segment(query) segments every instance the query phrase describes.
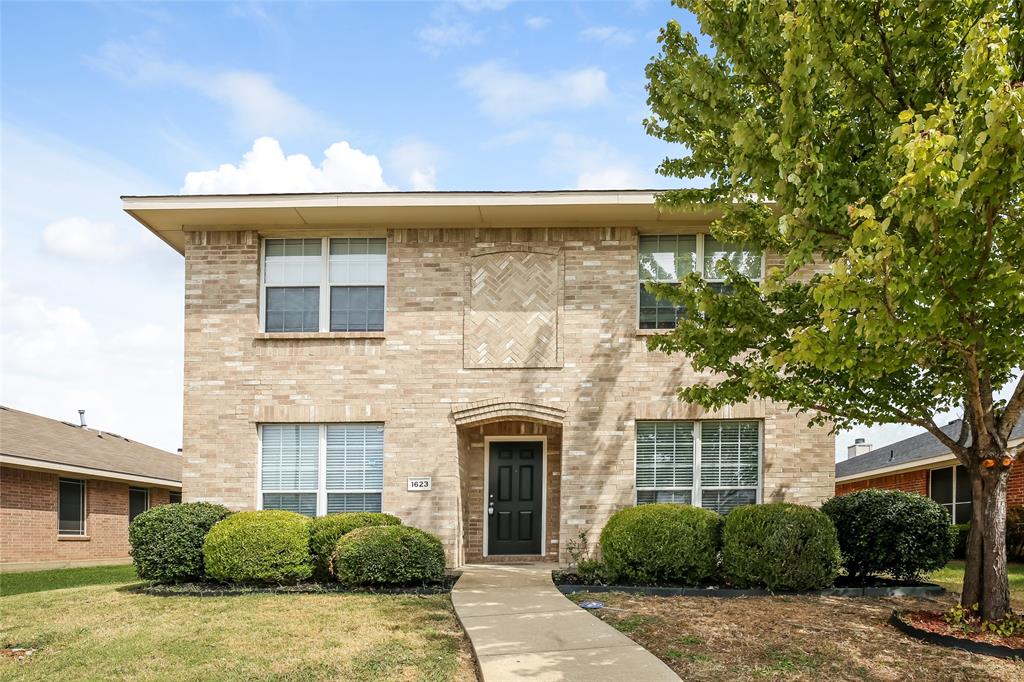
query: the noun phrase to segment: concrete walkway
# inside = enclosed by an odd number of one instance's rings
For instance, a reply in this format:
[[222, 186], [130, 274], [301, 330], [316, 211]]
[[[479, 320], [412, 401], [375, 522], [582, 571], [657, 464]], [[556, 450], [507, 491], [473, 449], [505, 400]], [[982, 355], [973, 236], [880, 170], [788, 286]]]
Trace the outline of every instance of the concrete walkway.
[[484, 682], [501, 682], [515, 680], [600, 682], [604, 681], [633, 680], [648, 682], [678, 682], [680, 678], [656, 657], [610, 626], [578, 607], [560, 593], [551, 581], [551, 565], [467, 565], [451, 593], [455, 610], [469, 636], [481, 668]]

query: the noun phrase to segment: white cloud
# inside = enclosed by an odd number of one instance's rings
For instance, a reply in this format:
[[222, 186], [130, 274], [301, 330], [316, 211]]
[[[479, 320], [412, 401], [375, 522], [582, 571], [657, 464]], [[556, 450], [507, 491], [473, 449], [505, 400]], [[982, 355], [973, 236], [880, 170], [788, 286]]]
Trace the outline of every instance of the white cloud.
[[91, 261], [116, 261], [129, 254], [131, 250], [130, 243], [119, 236], [116, 228], [112, 223], [91, 221], [85, 218], [76, 216], [58, 220], [47, 225], [43, 231], [44, 244], [50, 253]]
[[5, 375], [10, 370], [26, 372], [49, 378], [66, 378], [71, 380], [96, 377], [95, 361], [99, 350], [99, 342], [94, 326], [85, 319], [79, 309], [72, 306], [53, 306], [40, 297], [18, 295], [4, 287], [2, 299], [3, 323], [2, 343]]
[[604, 43], [613, 46], [626, 46], [631, 44], [636, 41], [636, 36], [635, 32], [623, 29], [613, 26], [596, 26], [585, 29], [580, 32], [580, 38], [584, 40]]
[[171, 84], [197, 92], [229, 108], [237, 131], [248, 136], [302, 132], [320, 124], [320, 117], [291, 95], [278, 88], [268, 74], [245, 70], [211, 70], [192, 66], [185, 63], [163, 60], [146, 49], [128, 43], [109, 43], [102, 48], [100, 55], [90, 60], [96, 67], [125, 82], [137, 85], [156, 85]]
[[548, 26], [551, 22], [550, 18], [543, 16], [531, 16], [524, 19], [524, 25], [533, 30], [540, 30]]
[[460, 75], [460, 84], [477, 98], [482, 111], [497, 119], [527, 118], [534, 115], [557, 110], [574, 110], [583, 109], [608, 100], [610, 96], [605, 72], [597, 67], [591, 67], [539, 76], [508, 68], [492, 60], [466, 70]]
[[117, 329], [94, 324], [79, 307], [54, 303], [44, 297], [21, 294], [4, 286], [1, 291], [3, 328], [0, 338], [4, 351], [0, 359], [3, 379], [0, 401], [8, 406], [76, 423], [78, 408], [86, 409], [88, 424], [172, 450], [180, 445], [182, 333], [177, 329], [153, 324]]
[[483, 40], [483, 31], [477, 29], [471, 24], [465, 21], [443, 19], [421, 28], [418, 32], [418, 36], [422, 42], [425, 50], [436, 55], [445, 49], [480, 44]]
[[389, 174], [394, 173], [403, 178], [405, 187], [417, 191], [434, 191], [437, 186], [437, 164], [442, 155], [440, 150], [432, 145], [418, 140], [411, 140], [400, 143], [388, 153], [388, 166]]
[[500, 11], [505, 9], [511, 4], [511, 0], [457, 0], [457, 4], [464, 9], [471, 12], [490, 11]]
[[650, 184], [647, 178], [649, 174], [644, 173], [635, 167], [628, 165], [609, 165], [591, 170], [584, 170], [579, 173], [576, 185], [576, 189], [644, 189]]
[[573, 177], [576, 189], [643, 189], [663, 186], [665, 181], [654, 174], [652, 164], [650, 168], [633, 156], [623, 152], [602, 140], [562, 130], [551, 132], [547, 147], [548, 151], [541, 160], [542, 171], [559, 175]]
[[384, 181], [382, 167], [377, 157], [353, 148], [345, 141], [332, 144], [324, 153], [324, 157], [317, 166], [304, 154], [285, 155], [278, 141], [268, 136], [256, 140], [238, 165], [224, 164], [213, 170], [188, 172], [181, 191], [185, 194], [308, 192], [349, 191], [386, 191], [395, 189]]

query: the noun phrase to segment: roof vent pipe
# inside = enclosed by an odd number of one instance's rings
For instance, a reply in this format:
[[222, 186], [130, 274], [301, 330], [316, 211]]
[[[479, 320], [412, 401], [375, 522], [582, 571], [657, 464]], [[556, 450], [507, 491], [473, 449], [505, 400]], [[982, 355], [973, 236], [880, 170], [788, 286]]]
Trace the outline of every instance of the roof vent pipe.
[[80, 428], [86, 428], [85, 411], [84, 409], [79, 409], [78, 411], [80, 422]]

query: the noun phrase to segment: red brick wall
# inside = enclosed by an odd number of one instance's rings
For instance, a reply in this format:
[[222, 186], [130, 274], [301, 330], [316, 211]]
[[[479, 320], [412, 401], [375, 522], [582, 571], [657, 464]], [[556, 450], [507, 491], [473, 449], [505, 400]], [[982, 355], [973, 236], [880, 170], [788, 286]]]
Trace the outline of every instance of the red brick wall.
[[[927, 470], [923, 470], [868, 479], [855, 482], [836, 484], [836, 496], [869, 488], [895, 489], [927, 495], [929, 478]], [[1011, 470], [1008, 486], [1008, 492], [1007, 501], [1009, 506], [1017, 506], [1024, 505], [1024, 462], [1018, 462]]]
[[890, 475], [848, 483], [836, 483], [836, 496], [870, 488], [891, 489], [913, 492], [923, 495], [928, 495], [928, 471], [924, 470]]
[[[86, 480], [86, 537], [59, 537], [57, 531], [58, 474], [0, 466], [0, 563], [53, 562], [86, 562], [92, 560], [129, 558], [129, 546], [127, 537], [129, 484], [95, 479]], [[150, 506], [168, 503], [169, 490], [150, 487]]]

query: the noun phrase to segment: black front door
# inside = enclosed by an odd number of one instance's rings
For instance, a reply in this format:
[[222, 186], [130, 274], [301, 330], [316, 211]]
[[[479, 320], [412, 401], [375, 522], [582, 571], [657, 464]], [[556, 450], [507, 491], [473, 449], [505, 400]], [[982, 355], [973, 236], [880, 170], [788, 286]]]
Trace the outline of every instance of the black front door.
[[488, 554], [541, 554], [542, 490], [542, 442], [494, 442], [490, 443], [488, 495]]

